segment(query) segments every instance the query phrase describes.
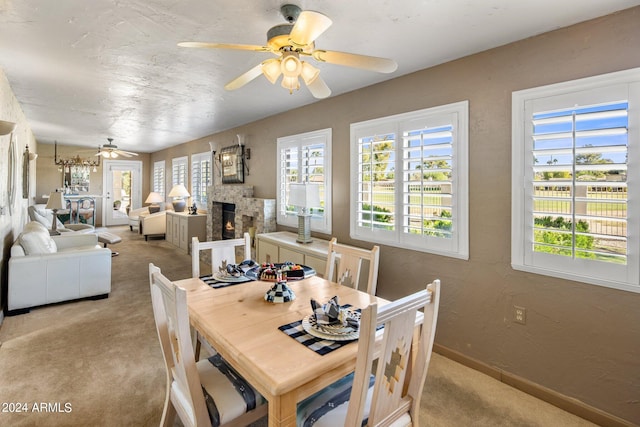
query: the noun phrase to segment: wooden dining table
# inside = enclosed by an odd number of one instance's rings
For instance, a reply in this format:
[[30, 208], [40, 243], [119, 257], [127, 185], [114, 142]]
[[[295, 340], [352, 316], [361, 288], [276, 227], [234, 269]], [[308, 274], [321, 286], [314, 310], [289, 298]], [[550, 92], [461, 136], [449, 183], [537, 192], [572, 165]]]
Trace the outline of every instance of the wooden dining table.
[[384, 306], [388, 301], [348, 287], [315, 276], [287, 283], [297, 296], [294, 301], [283, 303], [265, 302], [264, 295], [274, 284], [263, 281], [254, 281], [213, 289], [197, 278], [178, 280], [175, 284], [188, 290], [187, 301], [191, 324], [223, 357], [263, 395], [268, 402], [269, 426], [295, 426], [297, 403], [353, 371], [355, 367], [358, 346], [355, 340], [322, 356], [280, 330], [279, 327], [300, 320], [313, 312], [310, 303], [311, 298], [322, 303], [337, 295], [341, 305], [349, 304], [355, 308], [364, 308], [375, 301]]

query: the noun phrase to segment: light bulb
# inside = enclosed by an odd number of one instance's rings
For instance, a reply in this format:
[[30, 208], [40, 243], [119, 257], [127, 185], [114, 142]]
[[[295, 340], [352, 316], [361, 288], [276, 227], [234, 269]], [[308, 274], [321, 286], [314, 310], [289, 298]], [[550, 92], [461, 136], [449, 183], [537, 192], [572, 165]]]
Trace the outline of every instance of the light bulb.
[[295, 77], [297, 78], [300, 74], [302, 67], [302, 65], [295, 52], [286, 52], [283, 56], [281, 63], [281, 70], [283, 75], [287, 77]]

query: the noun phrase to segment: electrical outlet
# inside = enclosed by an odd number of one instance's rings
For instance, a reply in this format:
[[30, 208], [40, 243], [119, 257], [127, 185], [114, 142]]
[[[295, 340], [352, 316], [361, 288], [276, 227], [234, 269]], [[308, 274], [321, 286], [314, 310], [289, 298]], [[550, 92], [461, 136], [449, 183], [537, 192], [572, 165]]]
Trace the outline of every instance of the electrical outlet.
[[522, 324], [526, 324], [526, 309], [523, 307], [518, 306], [514, 306], [514, 322], [517, 323]]

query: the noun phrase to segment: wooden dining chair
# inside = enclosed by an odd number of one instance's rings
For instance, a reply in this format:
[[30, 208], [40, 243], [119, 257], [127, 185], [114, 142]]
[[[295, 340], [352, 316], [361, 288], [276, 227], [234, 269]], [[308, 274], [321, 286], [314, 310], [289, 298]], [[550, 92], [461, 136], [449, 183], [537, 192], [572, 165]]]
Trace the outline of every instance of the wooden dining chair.
[[338, 243], [336, 238], [332, 238], [329, 244], [327, 263], [326, 267], [325, 278], [353, 288], [358, 289], [360, 280], [363, 261], [368, 260], [369, 267], [367, 281], [367, 287], [366, 292], [371, 295], [375, 295], [377, 284], [379, 260], [379, 246], [375, 246], [370, 250], [360, 248]]
[[[237, 248], [241, 248], [240, 258], [243, 260], [251, 258], [251, 241], [249, 233], [244, 233], [244, 238], [218, 240], [214, 241], [200, 242], [198, 237], [193, 236], [191, 249], [192, 259], [192, 278], [198, 278], [201, 276], [200, 265], [200, 251], [209, 251], [211, 266], [211, 274], [214, 274], [222, 264], [224, 262], [231, 264], [237, 264]], [[196, 331], [194, 334], [195, 338], [195, 347], [194, 352], [196, 360], [199, 360], [203, 344], [211, 355], [216, 353], [212, 346]]]
[[[355, 372], [306, 399], [298, 405], [297, 426], [307, 426], [310, 420], [314, 427], [337, 426], [358, 427], [362, 425], [373, 426], [387, 425], [398, 426], [418, 426], [420, 401], [426, 378], [434, 341], [440, 297], [440, 280], [434, 280], [426, 289], [380, 307], [375, 303], [362, 310]], [[423, 316], [419, 334], [415, 333], [416, 316]], [[377, 358], [376, 374], [371, 376], [373, 361]], [[381, 347], [376, 342], [376, 334], [382, 334]], [[423, 309], [423, 314], [417, 311]]]
[[166, 395], [161, 422], [161, 426], [173, 426], [176, 413], [184, 426], [214, 426], [227, 424], [246, 425], [259, 419], [267, 414], [267, 406], [263, 397], [218, 355], [196, 362], [193, 353], [185, 289], [179, 287], [165, 277], [157, 266], [149, 263], [149, 275], [152, 303], [156, 327], [164, 358], [166, 370]]
[[243, 238], [219, 240], [214, 241], [200, 242], [197, 237], [192, 237], [192, 277], [196, 278], [200, 277], [200, 251], [210, 250], [211, 270], [211, 274], [215, 273], [224, 261], [230, 264], [237, 264], [236, 247], [243, 247], [240, 261], [251, 259], [251, 239], [249, 233], [244, 233]]

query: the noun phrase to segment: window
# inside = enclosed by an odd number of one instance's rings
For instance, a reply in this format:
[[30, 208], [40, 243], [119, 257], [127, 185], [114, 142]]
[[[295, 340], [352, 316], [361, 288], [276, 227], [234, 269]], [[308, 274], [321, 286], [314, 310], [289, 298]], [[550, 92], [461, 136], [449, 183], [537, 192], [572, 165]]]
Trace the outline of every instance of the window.
[[468, 259], [468, 188], [467, 169], [468, 101], [357, 123], [351, 125], [351, 214], [350, 229], [352, 238], [464, 259]]
[[640, 178], [640, 136], [638, 131], [640, 112], [640, 69], [637, 69], [516, 92], [513, 96], [513, 116], [512, 265], [515, 269], [621, 289], [639, 292], [639, 245], [640, 207], [638, 199]]
[[154, 162], [152, 180], [152, 191], [157, 193], [161, 195], [164, 200], [166, 194], [165, 191], [165, 161], [160, 161]]
[[331, 154], [332, 132], [330, 128], [302, 134], [278, 138], [277, 142], [278, 164], [277, 181], [278, 185], [277, 196], [277, 223], [294, 227], [298, 226], [297, 208], [288, 204], [289, 184], [299, 182], [307, 182], [319, 184], [321, 207], [311, 209], [311, 230], [331, 234]]
[[211, 183], [211, 153], [207, 152], [195, 154], [191, 154], [191, 196], [193, 201], [199, 209], [207, 209], [207, 188]]
[[188, 189], [187, 176], [188, 158], [186, 157], [172, 158], [172, 186], [179, 184], [183, 184]]

